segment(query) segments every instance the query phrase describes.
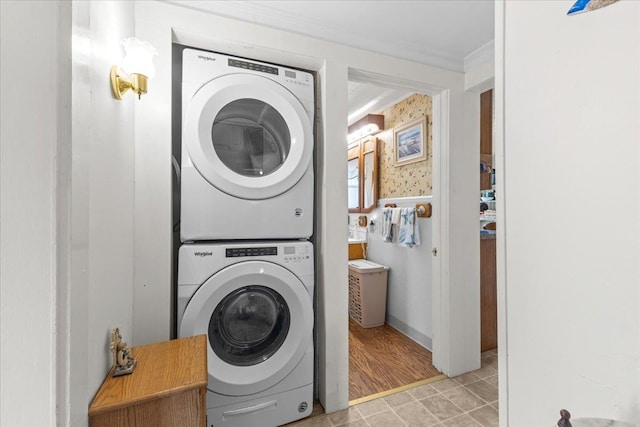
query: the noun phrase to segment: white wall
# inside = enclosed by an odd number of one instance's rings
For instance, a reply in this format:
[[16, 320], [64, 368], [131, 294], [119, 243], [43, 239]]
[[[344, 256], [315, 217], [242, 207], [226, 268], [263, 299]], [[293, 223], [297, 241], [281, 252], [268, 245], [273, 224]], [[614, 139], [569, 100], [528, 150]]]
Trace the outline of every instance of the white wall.
[[[318, 115], [318, 128], [332, 130], [317, 140], [326, 156], [346, 157], [346, 145], [336, 138], [347, 123], [326, 112], [331, 111], [346, 111], [346, 95], [337, 92], [346, 87], [347, 75], [341, 76], [340, 69], [357, 70], [378, 78], [409, 82], [408, 87], [427, 87], [449, 89], [443, 96], [434, 93], [434, 118], [441, 102], [452, 115], [440, 114], [437, 119], [444, 130], [442, 144], [452, 147], [435, 170], [442, 170], [451, 185], [448, 196], [439, 202], [455, 213], [452, 223], [443, 224], [452, 244], [441, 247], [441, 252], [455, 251], [455, 256], [446, 259], [446, 271], [455, 270], [454, 275], [443, 274], [445, 301], [437, 315], [443, 330], [439, 363], [444, 371], [453, 375], [479, 367], [479, 355], [475, 341], [479, 342], [479, 296], [475, 290], [479, 279], [479, 249], [477, 244], [477, 173], [478, 156], [474, 131], [476, 111], [469, 101], [474, 97], [464, 92], [464, 78], [461, 74], [281, 31], [197, 11], [177, 5], [157, 2], [136, 2], [136, 33], [153, 44], [163, 57], [171, 58], [171, 41], [202, 48], [319, 71], [325, 70], [328, 77], [322, 115]], [[317, 198], [322, 209], [318, 212], [318, 233], [325, 240], [318, 254], [318, 295], [326, 300], [317, 302], [324, 312], [318, 314], [318, 332], [328, 340], [319, 351], [326, 353], [326, 374], [321, 377], [320, 399], [329, 412], [345, 407], [348, 393], [344, 385], [344, 374], [348, 369], [348, 346], [345, 338], [347, 323], [346, 284], [347, 276], [346, 223], [343, 216], [346, 211], [346, 165], [334, 170], [335, 161], [319, 156], [318, 169], [329, 175], [319, 183]], [[136, 174], [136, 187], [153, 193], [148, 203], [136, 205], [136, 218], [152, 217], [155, 225], [144, 233], [136, 232], [136, 255], [162, 263], [167, 257], [171, 235], [170, 133], [157, 132], [154, 127], [164, 127], [170, 120], [170, 111], [140, 103], [136, 113], [136, 135], [156, 135], [153, 154], [144, 150], [136, 152], [136, 170], [148, 156], [163, 158], [165, 163], [155, 162], [146, 175]], [[155, 105], [165, 107], [171, 104], [170, 61], [158, 60], [157, 84], [152, 81]], [[145, 323], [155, 329], [154, 334], [168, 334], [169, 313], [162, 304], [158, 310], [149, 310]], [[163, 277], [157, 275], [150, 301], [167, 301], [170, 290], [170, 274]], [[344, 330], [332, 327], [334, 319], [344, 319]], [[136, 271], [136, 289], [146, 284], [137, 278], [145, 271]], [[146, 338], [135, 332], [136, 340]], [[449, 333], [459, 338], [448, 340]], [[339, 273], [344, 275], [338, 280], [333, 280]]]
[[[65, 81], [71, 85], [72, 105], [58, 105], [59, 111], [71, 115], [71, 138], [63, 141], [70, 158], [58, 158], [59, 173], [69, 187], [67, 196], [61, 189], [58, 195], [66, 205], [58, 208], [69, 210], [68, 222], [62, 228], [59, 263], [65, 263], [62, 269], [66, 271], [58, 290], [59, 307], [58, 336], [58, 425], [86, 425], [88, 405], [112, 364], [109, 348], [110, 331], [117, 326], [130, 345], [133, 326], [133, 134], [133, 97], [120, 101], [114, 100], [108, 81], [109, 68], [122, 56], [120, 40], [133, 34], [133, 5], [125, 2], [92, 1], [88, 2], [74, 2], [72, 17], [73, 31], [64, 42], [72, 48], [72, 79], [66, 76]], [[71, 31], [71, 22], [59, 24]]]
[[421, 244], [412, 248], [400, 247], [397, 243], [397, 231], [393, 242], [384, 242], [381, 237], [382, 223], [382, 210], [384, 205], [388, 203], [395, 203], [399, 208], [408, 207], [415, 207], [415, 203], [433, 203], [432, 196], [419, 197], [384, 199], [380, 200], [376, 209], [367, 215], [369, 220], [374, 219], [375, 227], [373, 232], [368, 232], [367, 259], [389, 267], [387, 287], [387, 323], [430, 350], [432, 350], [433, 325], [432, 320], [432, 218], [416, 218], [420, 233]]
[[[478, 94], [453, 88], [433, 98], [434, 112], [434, 127], [448, 133], [450, 144], [443, 144], [434, 132], [434, 212], [432, 221], [433, 243], [440, 261], [433, 261], [434, 275], [440, 276], [441, 286], [434, 278], [433, 295], [434, 304], [433, 329], [433, 364], [441, 371], [451, 377], [480, 368], [480, 292], [479, 287], [480, 275], [478, 221], [478, 201], [479, 175], [477, 171], [479, 163], [479, 99]], [[437, 191], [441, 184], [437, 182], [444, 179], [448, 181], [448, 191]], [[442, 109], [448, 109], [452, 112], [449, 120], [443, 119]]]
[[[134, 34], [133, 3], [100, 1], [82, 2], [6, 2], [2, 1], [2, 218], [2, 294], [2, 368], [0, 425], [86, 425], [88, 405], [111, 365], [109, 346], [110, 331], [118, 326], [128, 343], [133, 346], [134, 214], [134, 96], [127, 96], [122, 102], [113, 99], [108, 81], [109, 68], [123, 55], [120, 40]], [[37, 399], [25, 399], [35, 391], [39, 392]]]
[[[504, 123], [504, 140], [498, 139], [497, 158], [504, 163], [504, 176], [498, 178], [505, 201], [499, 219], [499, 293], [506, 305], [501, 315], [508, 322], [500, 327], [500, 346], [507, 342], [507, 354], [501, 356], [500, 375], [508, 374], [500, 403], [501, 419], [515, 426], [553, 425], [564, 407], [575, 417], [596, 417], [620, 419], [640, 425], [640, 23], [640, 1], [622, 1], [602, 9], [572, 17], [566, 14], [573, 1], [517, 1], [498, 5], [497, 34], [497, 125]], [[544, 194], [534, 201], [531, 195]]]
[[[161, 53], [153, 60], [158, 73], [150, 80], [148, 93], [136, 104], [135, 127], [135, 261], [133, 338], [138, 346], [170, 339], [173, 307], [171, 303], [172, 253], [172, 191], [171, 138], [172, 130], [171, 113], [172, 105], [171, 92], [172, 76], [171, 35], [162, 28], [136, 24], [136, 36], [142, 40], [150, 41]], [[144, 14], [136, 14], [140, 20], [145, 18]]]
[[71, 224], [70, 235], [71, 247], [69, 289], [69, 331], [70, 341], [66, 356], [70, 364], [69, 424], [82, 425], [87, 423], [87, 407], [112, 364], [109, 347], [111, 329], [119, 327], [124, 339], [131, 345], [137, 344], [132, 339], [133, 328], [134, 230], [134, 106], [137, 98], [129, 94], [121, 102], [113, 98], [108, 78], [110, 67], [123, 56], [120, 41], [134, 34], [133, 5], [127, 2], [91, 1], [73, 3], [73, 99], [71, 195]]
[[56, 317], [57, 259], [56, 255], [57, 225], [57, 172], [56, 157], [59, 144], [64, 145], [67, 129], [59, 121], [58, 106], [68, 101], [69, 82], [60, 84], [59, 62], [69, 62], [68, 53], [59, 47], [69, 40], [70, 28], [59, 27], [58, 22], [67, 20], [71, 9], [54, 2], [4, 2], [0, 3], [1, 82], [0, 215], [0, 337], [0, 426], [56, 425]]
[[344, 236], [347, 230], [344, 214], [345, 210], [332, 209], [336, 203], [346, 202], [347, 196], [346, 178], [347, 174], [346, 152], [340, 149], [347, 136], [347, 68], [345, 64], [328, 61], [322, 67], [318, 75], [321, 96], [318, 97], [318, 113], [323, 118], [318, 127], [317, 168], [315, 248], [317, 263], [316, 269], [317, 275], [316, 327], [317, 335], [318, 384], [319, 396], [327, 412], [331, 412], [348, 407], [348, 351], [348, 330], [347, 326], [348, 294], [346, 290], [347, 264], [348, 254]]

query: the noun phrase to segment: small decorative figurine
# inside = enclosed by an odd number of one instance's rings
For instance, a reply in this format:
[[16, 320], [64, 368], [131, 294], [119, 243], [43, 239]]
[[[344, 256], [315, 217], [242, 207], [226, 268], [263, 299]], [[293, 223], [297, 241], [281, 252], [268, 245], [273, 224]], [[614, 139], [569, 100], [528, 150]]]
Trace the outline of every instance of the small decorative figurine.
[[126, 342], [123, 342], [118, 327], [112, 331], [110, 350], [111, 349], [113, 357], [113, 377], [130, 374], [133, 372], [137, 362], [130, 354], [130, 350], [127, 346]]
[[566, 409], [562, 409], [560, 412], [561, 418], [557, 423], [557, 427], [572, 427], [570, 420], [571, 415], [570, 414]]

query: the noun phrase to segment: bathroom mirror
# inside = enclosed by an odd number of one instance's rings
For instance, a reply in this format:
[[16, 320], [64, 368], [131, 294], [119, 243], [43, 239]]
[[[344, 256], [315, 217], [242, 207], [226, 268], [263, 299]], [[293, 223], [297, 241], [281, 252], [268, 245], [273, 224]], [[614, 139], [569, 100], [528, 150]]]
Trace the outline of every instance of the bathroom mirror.
[[359, 154], [359, 146], [356, 150], [352, 149], [349, 150], [347, 183], [348, 187], [348, 204], [349, 212], [359, 212], [360, 208], [360, 200], [359, 196], [360, 188], [359, 163], [360, 163]]
[[377, 138], [372, 137], [361, 140], [350, 146], [348, 153], [348, 207], [350, 213], [364, 213], [372, 211], [376, 206], [378, 198], [378, 165]]
[[364, 154], [364, 166], [363, 199], [363, 207], [371, 207], [373, 203], [374, 197], [373, 165], [374, 163], [373, 152], [369, 152]]

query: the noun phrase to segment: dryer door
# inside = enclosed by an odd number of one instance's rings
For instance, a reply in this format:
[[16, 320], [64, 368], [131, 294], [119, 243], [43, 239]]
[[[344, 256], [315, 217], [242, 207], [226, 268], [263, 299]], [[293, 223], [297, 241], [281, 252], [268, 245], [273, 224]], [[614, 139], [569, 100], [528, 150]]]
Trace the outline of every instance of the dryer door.
[[301, 281], [290, 271], [278, 265], [262, 261], [248, 261], [229, 266], [210, 277], [198, 290], [188, 303], [181, 324], [179, 333], [180, 337], [202, 334], [208, 334], [208, 355], [209, 389], [223, 395], [236, 396], [254, 394], [267, 389], [279, 382], [297, 366], [312, 340], [313, 318], [313, 309], [309, 293]]
[[267, 199], [283, 193], [293, 187], [301, 178], [311, 163], [313, 148], [312, 125], [302, 104], [291, 92], [273, 80], [258, 75], [246, 74], [229, 74], [210, 81], [197, 91], [189, 103], [183, 123], [183, 140], [195, 168], [211, 185], [232, 196], [245, 199]]

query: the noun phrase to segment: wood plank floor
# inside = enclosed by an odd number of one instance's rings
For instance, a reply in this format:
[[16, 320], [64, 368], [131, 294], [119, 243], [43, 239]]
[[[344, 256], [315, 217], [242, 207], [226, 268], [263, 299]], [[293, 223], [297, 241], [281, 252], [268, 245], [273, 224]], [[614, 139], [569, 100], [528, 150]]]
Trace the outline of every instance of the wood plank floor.
[[442, 374], [432, 366], [432, 353], [387, 324], [373, 328], [363, 328], [353, 321], [349, 319], [349, 347], [350, 351], [349, 374], [349, 401], [399, 387], [437, 376]]

